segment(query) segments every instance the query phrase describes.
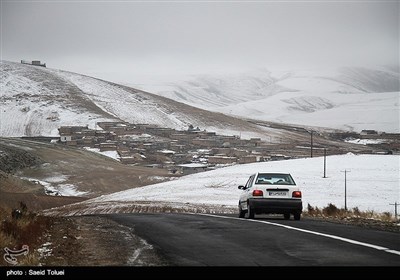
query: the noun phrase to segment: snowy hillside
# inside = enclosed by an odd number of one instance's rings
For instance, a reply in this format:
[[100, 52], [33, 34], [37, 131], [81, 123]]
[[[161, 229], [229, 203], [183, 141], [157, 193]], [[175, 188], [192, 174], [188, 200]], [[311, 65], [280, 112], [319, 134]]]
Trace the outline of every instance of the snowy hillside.
[[324, 207], [330, 202], [339, 207], [344, 207], [344, 176], [343, 169], [351, 170], [347, 175], [347, 204], [349, 208], [357, 207], [361, 210], [373, 210], [379, 212], [393, 212], [393, 207], [388, 204], [400, 201], [400, 157], [392, 155], [360, 155], [349, 154], [338, 156], [327, 156], [327, 178], [323, 178], [323, 158], [301, 159], [240, 165], [189, 175], [176, 180], [124, 191], [92, 199], [83, 203], [95, 206], [99, 203], [118, 201], [155, 201], [168, 202], [180, 204], [190, 203], [199, 204], [237, 206], [240, 191], [236, 186], [245, 184], [250, 175], [258, 171], [287, 172], [291, 173], [303, 193], [303, 207], [307, 207], [307, 202], [313, 206]]
[[333, 70], [281, 71], [272, 72], [265, 70], [254, 71], [241, 74], [205, 76], [196, 77], [173, 83], [143, 84], [139, 86], [143, 89], [194, 106], [233, 115], [247, 117], [269, 121], [317, 126], [358, 131], [365, 129], [371, 129], [389, 132], [399, 132], [400, 128], [399, 122], [400, 74], [393, 68], [379, 68], [371, 69], [356, 67], [347, 67]]
[[90, 101], [78, 87], [44, 68], [19, 64], [15, 63], [2, 62], [0, 65], [1, 72], [0, 87], [1, 91], [0, 100], [0, 136], [26, 136], [49, 135], [58, 135], [58, 128], [62, 125], [88, 125], [93, 128], [96, 121], [116, 120], [117, 119], [103, 111]]
[[75, 73], [10, 62], [2, 61], [0, 65], [1, 69], [1, 75], [0, 86], [1, 90], [0, 103], [0, 136], [57, 136], [59, 127], [65, 125], [88, 125], [90, 129], [95, 127], [96, 122], [112, 120], [122, 120], [134, 123], [145, 123], [179, 129], [187, 129], [189, 124], [218, 133], [232, 135], [241, 135], [245, 137], [265, 137], [265, 133], [268, 129], [250, 125], [245, 121], [217, 113], [210, 112], [196, 108], [162, 97], [138, 90]]
[[87, 125], [92, 129], [98, 121], [122, 120], [134, 123], [146, 123], [178, 129], [186, 129], [189, 124], [221, 134], [240, 135], [244, 138], [257, 137], [264, 139], [282, 138], [282, 132], [275, 129], [253, 125], [239, 118], [229, 117], [228, 115], [287, 123], [354, 130], [371, 129], [388, 132], [400, 132], [399, 115], [400, 107], [399, 74], [388, 69], [372, 70], [357, 68], [345, 68], [335, 72], [312, 71], [280, 72], [257, 71], [246, 75], [226, 76], [204, 76], [194, 80], [155, 88], [148, 84], [148, 90], [158, 90], [159, 95], [154, 94], [75, 73], [3, 61], [0, 65], [0, 117], [0, 136], [57, 136], [59, 127], [65, 125]]

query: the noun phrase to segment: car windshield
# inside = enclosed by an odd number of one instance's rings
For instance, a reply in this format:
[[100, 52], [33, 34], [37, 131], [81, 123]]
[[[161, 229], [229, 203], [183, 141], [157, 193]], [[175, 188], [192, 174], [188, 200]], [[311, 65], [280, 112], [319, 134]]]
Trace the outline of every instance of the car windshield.
[[291, 185], [295, 185], [295, 183], [293, 179], [290, 174], [276, 174], [268, 173], [266, 174], [259, 174], [255, 183], [256, 184], [272, 184]]

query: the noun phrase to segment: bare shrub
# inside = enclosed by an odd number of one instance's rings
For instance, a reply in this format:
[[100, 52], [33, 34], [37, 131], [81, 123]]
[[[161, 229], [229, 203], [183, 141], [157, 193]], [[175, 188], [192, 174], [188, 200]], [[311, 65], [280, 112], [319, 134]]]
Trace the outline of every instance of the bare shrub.
[[18, 260], [18, 265], [25, 266], [36, 266], [40, 265], [39, 257], [37, 255], [35, 251], [35, 253], [31, 253], [31, 252], [26, 256], [25, 256]]
[[23, 202], [21, 200], [19, 203], [20, 212], [21, 210], [22, 214], [26, 214], [28, 211], [27, 205]]
[[18, 239], [19, 235], [19, 228], [16, 222], [14, 221], [4, 220], [1, 225], [0, 230], [3, 234], [10, 236], [14, 239]]
[[0, 223], [0, 245], [2, 248], [7, 247], [11, 247], [20, 246], [24, 244], [31, 246], [35, 246], [40, 242], [40, 238], [50, 226], [52, 221], [50, 217], [42, 216], [37, 216], [33, 213], [27, 213], [27, 208], [22, 207], [24, 211], [21, 217], [17, 219], [13, 218], [9, 216], [4, 218]]
[[16, 242], [12, 235], [10, 235], [1, 231], [0, 232], [0, 248], [10, 247], [14, 247]]
[[50, 227], [51, 222], [49, 217], [39, 216], [35, 217], [29, 219], [25, 224], [21, 225], [21, 232], [19, 236], [19, 239], [22, 244], [37, 244], [39, 236], [40, 238], [46, 230], [46, 229]]
[[308, 214], [313, 215], [315, 214], [315, 210], [314, 207], [312, 207], [308, 202], [307, 208]]
[[387, 221], [392, 221], [392, 214], [389, 212], [383, 212], [381, 216], [382, 220]]
[[358, 207], [354, 207], [352, 210], [354, 215], [359, 216], [361, 215], [361, 213]]
[[320, 216], [336, 218], [343, 219], [349, 219], [353, 220], [354, 218], [366, 220], [378, 220], [384, 222], [392, 223], [397, 221], [393, 214], [389, 212], [377, 213], [372, 210], [362, 211], [357, 207], [355, 207], [348, 211], [343, 208], [339, 208], [330, 202], [326, 207], [322, 208], [322, 210], [317, 207], [314, 207], [309, 204], [307, 206], [307, 211], [306, 215], [317, 217]]
[[323, 208], [322, 211], [323, 214], [329, 216], [336, 216], [339, 212], [339, 210], [334, 204], [330, 203], [329, 202], [328, 206]]

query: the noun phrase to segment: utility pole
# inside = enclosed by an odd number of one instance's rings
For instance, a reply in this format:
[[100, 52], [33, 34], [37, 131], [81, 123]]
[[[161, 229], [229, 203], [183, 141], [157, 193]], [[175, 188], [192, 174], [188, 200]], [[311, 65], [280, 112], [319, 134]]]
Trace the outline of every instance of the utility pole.
[[326, 178], [326, 148], [324, 148], [324, 174], [323, 178]]
[[351, 171], [344, 169], [346, 170], [340, 172], [344, 172], [345, 176], [345, 209], [347, 212], [347, 172], [351, 172]]
[[399, 203], [395, 202], [394, 204], [388, 204], [390, 205], [394, 205], [395, 209], [395, 218], [397, 221], [397, 206], [399, 206]]
[[311, 158], [313, 158], [313, 131], [311, 130], [310, 134], [311, 132]]

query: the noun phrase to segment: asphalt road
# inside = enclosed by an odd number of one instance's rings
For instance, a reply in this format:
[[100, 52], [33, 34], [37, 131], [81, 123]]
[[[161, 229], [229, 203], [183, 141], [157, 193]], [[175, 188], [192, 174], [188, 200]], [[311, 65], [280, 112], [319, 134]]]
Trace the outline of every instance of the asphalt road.
[[121, 224], [133, 228], [135, 233], [154, 246], [172, 265], [183, 266], [348, 266], [400, 266], [400, 234], [352, 226], [305, 219], [298, 221], [267, 217], [250, 220], [240, 219], [230, 216], [187, 214], [115, 214], [107, 217]]

